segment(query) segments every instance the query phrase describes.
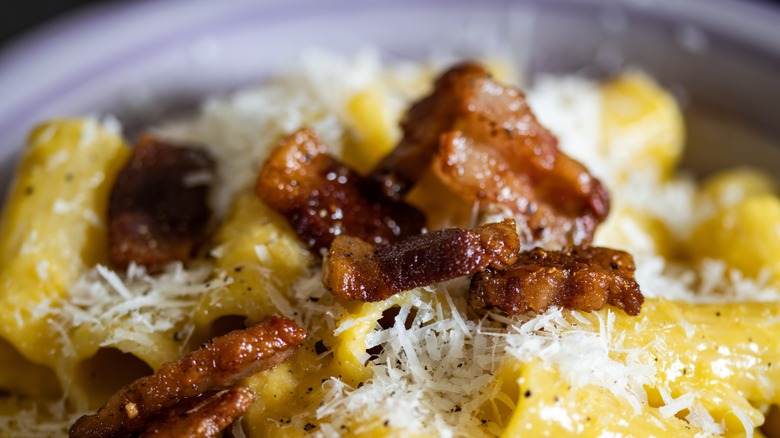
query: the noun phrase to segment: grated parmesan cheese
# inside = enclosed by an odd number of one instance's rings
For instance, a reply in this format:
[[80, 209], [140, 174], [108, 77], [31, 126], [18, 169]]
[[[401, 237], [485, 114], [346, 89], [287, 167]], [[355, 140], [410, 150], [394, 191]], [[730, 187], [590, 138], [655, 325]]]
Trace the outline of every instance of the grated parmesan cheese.
[[671, 299], [681, 301], [702, 303], [743, 301], [774, 302], [780, 300], [780, 291], [772, 282], [769, 274], [766, 270], [756, 278], [748, 278], [737, 269], [729, 268], [723, 260], [706, 259], [694, 266], [683, 265], [669, 261], [660, 256], [643, 254], [635, 254], [636, 268], [636, 279], [642, 287], [643, 294], [647, 297]]
[[[131, 264], [123, 275], [99, 264], [87, 271], [69, 288], [69, 295], [58, 301], [41, 303], [36, 310], [39, 315], [48, 314], [68, 331], [77, 328], [85, 328], [96, 333], [107, 334], [100, 346], [114, 345], [121, 341], [131, 341], [140, 345], [153, 346], [155, 341], [153, 335], [179, 327], [182, 333], [191, 334], [193, 327], [190, 318], [191, 313], [203, 295], [230, 282], [227, 278], [220, 281], [208, 281], [212, 274], [212, 266], [204, 263], [186, 270], [181, 263], [171, 263], [160, 275], [150, 276], [143, 267]], [[182, 349], [186, 342], [185, 338], [181, 343]]]
[[48, 438], [60, 436], [68, 436], [68, 429], [76, 420], [87, 412], [69, 413], [66, 408], [66, 403], [64, 398], [56, 402], [48, 403], [32, 403], [20, 401], [16, 399], [3, 399], [3, 407], [13, 411], [15, 415], [0, 415], [0, 437], [10, 437], [12, 432], [20, 432], [18, 436], [23, 436], [27, 438]]
[[194, 120], [168, 124], [157, 129], [160, 135], [205, 147], [216, 159], [217, 165], [214, 190], [211, 195], [212, 204], [218, 213], [224, 213], [235, 193], [252, 182], [256, 176], [258, 167], [281, 137], [294, 131], [303, 125], [310, 125], [334, 154], [340, 154], [345, 130], [347, 101], [357, 91], [364, 87], [379, 74], [381, 67], [377, 52], [366, 50], [353, 58], [337, 57], [315, 50], [304, 55], [297, 67], [254, 89], [245, 90], [229, 98], [207, 101], [198, 117]]
[[[316, 435], [326, 437], [337, 436], [342, 427], [359, 424], [355, 433], [368, 432], [378, 424], [387, 424], [400, 433], [427, 433], [446, 437], [493, 436], [499, 431], [483, 425], [475, 415], [481, 405], [494, 396], [493, 375], [507, 360], [526, 360], [530, 357], [539, 358], [561, 370], [563, 377], [577, 385], [597, 384], [626, 399], [638, 413], [648, 400], [643, 385], [654, 385], [655, 367], [640, 360], [641, 352], [622, 349], [621, 338], [613, 333], [614, 313], [609, 312], [606, 319], [593, 324], [576, 311], [570, 315], [583, 328], [575, 328], [560, 309], [553, 309], [542, 315], [524, 315], [513, 319], [490, 314], [490, 320], [476, 321], [466, 318], [467, 306], [465, 295], [468, 283], [456, 280], [407, 293], [397, 302], [399, 309], [392, 326], [374, 331], [366, 338], [366, 349], [381, 347], [381, 353], [373, 360], [372, 377], [356, 389], [333, 377], [324, 383], [325, 397], [316, 412], [319, 430]], [[289, 309], [302, 309], [304, 315], [298, 315], [303, 322], [338, 320], [329, 302], [334, 298], [323, 295], [319, 270], [296, 286], [293, 304], [287, 303]], [[335, 334], [342, 333], [360, 321], [346, 319], [334, 330]], [[626, 355], [625, 364], [612, 358], [614, 351]], [[308, 298], [313, 294], [322, 298], [313, 304]], [[507, 324], [508, 328], [496, 328], [496, 324]]]
[[[377, 424], [387, 424], [396, 430], [448, 437], [473, 436], [491, 436], [473, 414], [488, 399], [493, 389], [490, 383], [504, 353], [495, 351], [497, 338], [479, 334], [479, 324], [463, 317], [467, 304], [461, 288], [456, 299], [451, 294], [451, 285], [444, 284], [410, 293], [400, 307], [393, 326], [369, 334], [366, 344], [366, 348], [381, 347], [382, 351], [374, 361], [372, 378], [359, 388], [353, 388], [335, 379], [329, 380], [326, 385], [326, 394], [322, 405], [317, 411], [317, 419], [332, 427], [321, 429], [322, 436], [335, 436], [325, 432], [338, 429], [345, 424], [361, 424], [356, 433], [366, 432]], [[411, 323], [407, 329], [407, 318], [413, 315]]]

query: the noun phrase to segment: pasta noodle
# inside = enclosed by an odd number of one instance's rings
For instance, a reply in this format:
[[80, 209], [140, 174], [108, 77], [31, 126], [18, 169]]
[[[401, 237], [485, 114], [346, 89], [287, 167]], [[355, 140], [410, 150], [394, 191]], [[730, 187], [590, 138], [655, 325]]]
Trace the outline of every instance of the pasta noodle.
[[[100, 213], [106, 208], [109, 191], [115, 175], [129, 153], [118, 132], [103, 127], [95, 121], [63, 120], [41, 125], [32, 132], [20, 163], [17, 180], [11, 191], [0, 225], [0, 336], [12, 361], [4, 366], [1, 379], [3, 387], [34, 395], [52, 395], [58, 392], [51, 378], [52, 371], [63, 384], [71, 379], [69, 363], [61, 359], [73, 345], [60, 343], [59, 328], [48, 314], [48, 306], [67, 293], [69, 285], [73, 283], [83, 268], [102, 261], [105, 257], [105, 223]], [[42, 366], [26, 366], [27, 360]]]

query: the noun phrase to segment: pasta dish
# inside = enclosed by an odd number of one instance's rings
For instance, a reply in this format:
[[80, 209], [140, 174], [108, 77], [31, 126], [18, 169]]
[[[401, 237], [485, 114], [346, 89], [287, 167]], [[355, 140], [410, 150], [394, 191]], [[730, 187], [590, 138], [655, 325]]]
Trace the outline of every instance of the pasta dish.
[[773, 176], [745, 168], [726, 170], [700, 181], [678, 169], [685, 141], [683, 114], [670, 93], [641, 72], [631, 71], [600, 81], [574, 76], [543, 76], [520, 88], [511, 66], [495, 59], [444, 65], [397, 62], [388, 66], [370, 52], [347, 57], [314, 52], [304, 56], [299, 67], [251, 89], [206, 101], [194, 118], [160, 122], [135, 141], [124, 139], [120, 123], [112, 117], [51, 120], [30, 132], [0, 222], [0, 431], [9, 436], [388, 436], [508, 437], [513, 436], [780, 436], [780, 196]]

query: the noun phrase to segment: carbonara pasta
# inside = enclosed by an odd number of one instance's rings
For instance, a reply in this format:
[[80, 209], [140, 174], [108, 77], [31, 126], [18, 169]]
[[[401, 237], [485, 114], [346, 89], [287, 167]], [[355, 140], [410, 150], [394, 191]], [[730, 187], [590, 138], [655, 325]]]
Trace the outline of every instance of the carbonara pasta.
[[[259, 168], [279, 139], [305, 125], [316, 131], [331, 153], [359, 172], [368, 173], [402, 138], [398, 123], [409, 104], [428, 93], [439, 68], [420, 64], [384, 65], [371, 53], [347, 58], [313, 52], [304, 58], [298, 69], [235, 95], [207, 101], [195, 118], [154, 127], [155, 136], [204, 148], [216, 161], [209, 201], [220, 221], [197, 258], [188, 263], [172, 262], [156, 273], [132, 263], [127, 269], [113, 269], [107, 259], [107, 214], [110, 189], [131, 153], [116, 121], [87, 119], [53, 120], [31, 132], [0, 222], [0, 424], [9, 436], [62, 435], [79, 415], [97, 410], [120, 387], [173, 361], [210, 339], [281, 313], [309, 333], [302, 347], [286, 362], [244, 380], [258, 399], [230, 430], [250, 436], [621, 436], [780, 436], [777, 426], [760, 428], [780, 401], [780, 203], [775, 180], [754, 170], [725, 171], [699, 183], [676, 169], [685, 143], [682, 115], [671, 95], [642, 73], [628, 72], [600, 83], [573, 76], [537, 78], [527, 98], [538, 119], [558, 137], [561, 149], [587, 166], [609, 189], [612, 204], [610, 216], [598, 229], [593, 243], [632, 252], [645, 302], [637, 317], [608, 306], [593, 313], [552, 307], [542, 314], [524, 313], [510, 318], [497, 311], [477, 313], [467, 303], [468, 280], [463, 278], [405, 291], [381, 302], [348, 302], [324, 290], [320, 262], [309, 252], [284, 217], [259, 200], [252, 189]], [[425, 211], [434, 229], [463, 221], [436, 195], [413, 189], [407, 201]], [[511, 69], [499, 62], [488, 63], [496, 77], [512, 82]]]

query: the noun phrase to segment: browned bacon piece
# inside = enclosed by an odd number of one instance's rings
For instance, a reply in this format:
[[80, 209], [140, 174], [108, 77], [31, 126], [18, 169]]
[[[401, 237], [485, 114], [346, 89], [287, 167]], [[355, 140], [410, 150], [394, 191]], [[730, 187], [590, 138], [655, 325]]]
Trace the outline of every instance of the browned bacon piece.
[[515, 228], [515, 221], [510, 219], [500, 223], [487, 224], [472, 230], [460, 229], [447, 229], [415, 236], [400, 242], [375, 249], [372, 245], [356, 237], [340, 236], [335, 239], [327, 257], [323, 262], [323, 284], [329, 291], [348, 300], [381, 301], [403, 291], [475, 273], [490, 267], [498, 270], [505, 269], [515, 262], [520, 245]]
[[384, 245], [421, 232], [425, 224], [425, 218], [418, 210], [404, 202], [386, 199], [377, 183], [360, 175], [328, 154], [325, 147], [311, 130], [304, 128], [284, 139], [271, 154], [259, 173], [256, 185], [256, 194], [269, 206], [284, 215], [300, 237], [316, 255], [322, 255], [327, 251], [335, 237], [342, 234], [357, 237], [377, 245]]
[[291, 320], [278, 316], [271, 316], [254, 326], [243, 330], [237, 330], [216, 338], [209, 343], [178, 360], [164, 364], [156, 373], [139, 379], [120, 389], [94, 414], [81, 417], [70, 428], [70, 437], [97, 437], [124, 436], [141, 430], [154, 415], [185, 399], [195, 397], [205, 392], [230, 387], [249, 375], [274, 367], [292, 355], [306, 337], [305, 332]]
[[451, 68], [438, 79], [433, 93], [412, 106], [402, 124], [404, 136], [397, 148], [379, 164], [372, 175], [381, 181], [386, 191], [400, 198], [430, 170], [458, 196], [470, 203], [478, 202], [483, 213], [490, 212], [492, 207], [508, 208], [521, 222], [521, 242], [533, 242], [553, 247], [590, 243], [595, 228], [607, 215], [609, 208], [608, 194], [599, 181], [590, 175], [584, 166], [561, 152], [557, 146], [557, 139], [537, 121], [520, 91], [497, 82], [479, 65], [463, 64]]
[[117, 268], [124, 269], [132, 262], [143, 265], [154, 272], [170, 261], [187, 261], [204, 237], [211, 213], [206, 199], [215, 166], [214, 161], [205, 151], [189, 147], [169, 144], [146, 134], [137, 144], [129, 161], [119, 174], [111, 193], [108, 215], [109, 227], [109, 254], [111, 263]]
[[634, 278], [635, 265], [631, 255], [623, 251], [597, 247], [580, 247], [561, 251], [549, 251], [537, 249], [521, 253], [517, 262], [507, 270], [500, 271], [489, 269], [473, 276], [469, 292], [469, 303], [476, 308], [496, 308], [512, 316], [530, 310], [540, 313], [555, 305], [570, 309], [586, 311], [598, 310], [608, 303], [622, 309], [629, 315], [638, 315], [644, 299]]
[[438, 78], [434, 85], [433, 93], [417, 102], [410, 107], [401, 123], [403, 138], [393, 151], [383, 159], [372, 173], [373, 177], [381, 181], [388, 195], [397, 197], [405, 194], [427, 172], [434, 157], [438, 152], [441, 133], [454, 130], [457, 120], [475, 111], [468, 108], [468, 96], [475, 94], [466, 87], [468, 81], [480, 79], [488, 74], [483, 67], [469, 62], [453, 67]]
[[186, 399], [172, 406], [156, 416], [145, 426], [144, 431], [139, 437], [143, 438], [180, 438], [184, 437], [201, 438], [207, 438], [214, 437], [244, 414], [255, 400], [254, 392], [245, 387], [237, 387], [229, 389], [204, 394], [197, 397]]

